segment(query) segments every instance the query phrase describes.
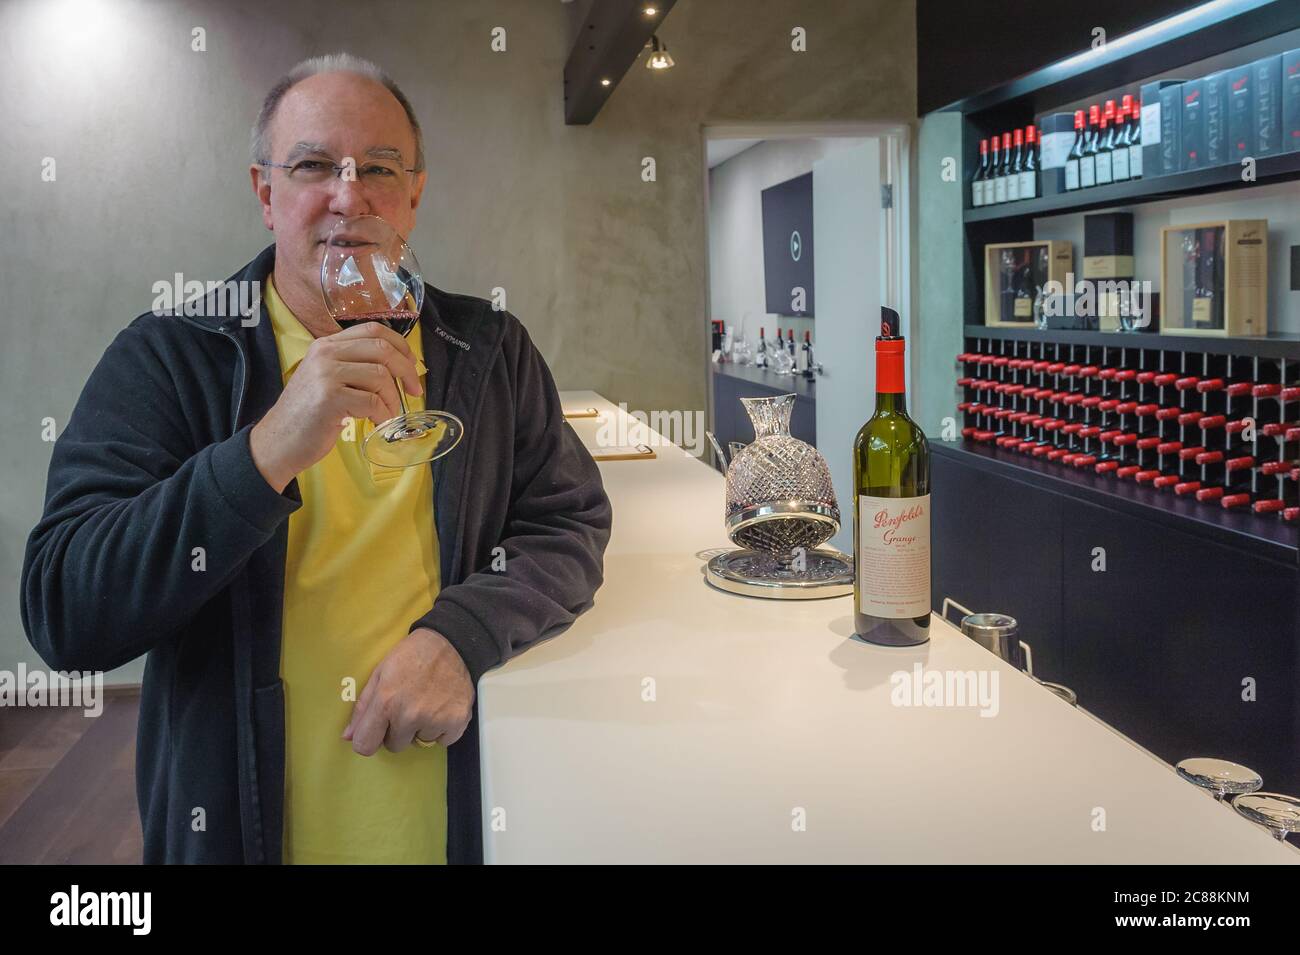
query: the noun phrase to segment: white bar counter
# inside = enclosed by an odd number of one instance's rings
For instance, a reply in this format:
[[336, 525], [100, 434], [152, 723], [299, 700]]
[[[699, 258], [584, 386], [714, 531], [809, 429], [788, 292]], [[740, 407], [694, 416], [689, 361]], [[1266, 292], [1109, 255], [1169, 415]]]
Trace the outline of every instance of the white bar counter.
[[[478, 689], [481, 724], [485, 862], [506, 863], [1298, 863], [1300, 854], [1177, 776], [1171, 767], [973, 643], [935, 615], [930, 643], [917, 648], [882, 648], [852, 639], [852, 597], [782, 602], [715, 591], [702, 578], [706, 557], [729, 544], [723, 526], [723, 477], [703, 461], [665, 443], [654, 460], [618, 460], [599, 464], [613, 508], [613, 529], [596, 604], [568, 630], [484, 676]], [[894, 706], [891, 673], [923, 669], [996, 672], [999, 690], [997, 715], [982, 716], [979, 707]], [[616, 417], [620, 411], [593, 391], [562, 392], [564, 407], [591, 406]], [[595, 447], [599, 419], [570, 419], [585, 445]]]

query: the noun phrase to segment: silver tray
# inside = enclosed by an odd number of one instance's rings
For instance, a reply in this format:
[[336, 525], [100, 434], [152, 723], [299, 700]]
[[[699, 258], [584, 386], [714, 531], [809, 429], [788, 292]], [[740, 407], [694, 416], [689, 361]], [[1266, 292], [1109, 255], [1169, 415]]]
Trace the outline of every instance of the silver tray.
[[709, 560], [706, 566], [706, 580], [717, 589], [741, 595], [775, 599], [821, 599], [852, 594], [854, 581], [853, 557], [832, 549], [815, 549], [807, 552], [804, 571], [794, 570], [789, 563], [776, 559], [765, 553], [746, 549], [723, 552]]

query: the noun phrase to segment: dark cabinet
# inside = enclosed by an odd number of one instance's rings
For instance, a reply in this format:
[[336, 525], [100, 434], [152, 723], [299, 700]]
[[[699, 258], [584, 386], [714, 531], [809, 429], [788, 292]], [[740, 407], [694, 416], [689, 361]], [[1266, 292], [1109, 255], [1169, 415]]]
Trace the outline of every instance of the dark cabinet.
[[741, 397], [769, 397], [793, 392], [797, 395], [789, 424], [792, 435], [816, 447], [816, 420], [814, 386], [810, 383], [772, 374], [749, 366], [719, 368], [715, 365], [712, 375], [714, 394], [714, 433], [725, 450], [729, 441], [751, 442], [755, 437], [752, 424], [740, 401]]
[[940, 448], [934, 458], [932, 511], [934, 606], [948, 594], [973, 609], [1005, 611], [1020, 620], [1022, 637], [1033, 646], [1036, 675], [1074, 688], [1082, 706], [1170, 763], [1192, 755], [1216, 756], [1244, 763], [1261, 773], [1269, 790], [1300, 793], [1300, 606], [1297, 564], [1196, 534], [1034, 484], [1009, 467], [1001, 474], [996, 462], [965, 463], [960, 451]]

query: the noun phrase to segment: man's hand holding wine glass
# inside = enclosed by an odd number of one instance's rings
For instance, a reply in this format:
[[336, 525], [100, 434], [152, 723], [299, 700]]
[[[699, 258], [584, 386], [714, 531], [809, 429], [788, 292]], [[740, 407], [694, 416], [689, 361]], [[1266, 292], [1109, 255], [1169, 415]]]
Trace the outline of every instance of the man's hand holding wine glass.
[[294, 477], [323, 458], [334, 446], [348, 416], [357, 420], [368, 418], [378, 425], [402, 413], [394, 379], [400, 380], [408, 394], [419, 395], [423, 392], [410, 346], [403, 336], [377, 323], [370, 322], [314, 340], [275, 404], [250, 432], [250, 448], [255, 465], [271, 487], [280, 493]]

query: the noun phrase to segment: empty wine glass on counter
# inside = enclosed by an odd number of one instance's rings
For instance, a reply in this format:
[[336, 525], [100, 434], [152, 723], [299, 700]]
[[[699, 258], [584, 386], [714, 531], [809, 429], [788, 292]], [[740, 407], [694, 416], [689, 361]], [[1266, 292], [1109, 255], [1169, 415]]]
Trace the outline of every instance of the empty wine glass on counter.
[[1300, 799], [1289, 795], [1261, 792], [1254, 792], [1235, 796], [1231, 803], [1238, 813], [1253, 822], [1265, 827], [1280, 841], [1285, 841], [1289, 834], [1300, 830]]
[[742, 365], [747, 365], [751, 364], [753, 356], [753, 350], [752, 346], [744, 332], [742, 331], [733, 346], [733, 356], [736, 363]]
[[1262, 778], [1255, 772], [1247, 767], [1222, 759], [1198, 757], [1185, 759], [1176, 764], [1176, 771], [1180, 777], [1214, 794], [1216, 800], [1223, 801], [1226, 796], [1253, 793], [1262, 787]]

